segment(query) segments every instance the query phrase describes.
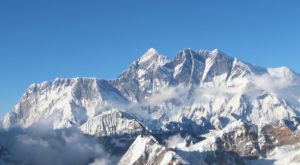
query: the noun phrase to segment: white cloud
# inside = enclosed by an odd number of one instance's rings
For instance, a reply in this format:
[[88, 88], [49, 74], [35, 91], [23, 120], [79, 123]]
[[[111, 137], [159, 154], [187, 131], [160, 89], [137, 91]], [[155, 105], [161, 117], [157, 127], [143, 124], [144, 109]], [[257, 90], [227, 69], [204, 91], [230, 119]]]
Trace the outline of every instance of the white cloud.
[[166, 144], [169, 148], [174, 148], [180, 144], [186, 141], [185, 140], [185, 139], [181, 137], [181, 135], [179, 134], [175, 134], [177, 135], [171, 136], [167, 139], [165, 140]]
[[90, 165], [107, 165], [112, 163], [106, 159], [96, 159], [95, 161], [89, 164]]
[[300, 96], [300, 90], [299, 81], [292, 76], [277, 76], [279, 75], [274, 76], [267, 74], [259, 76], [253, 76], [252, 79], [252, 84], [255, 88], [256, 90], [252, 89], [254, 88], [248, 89], [248, 93], [252, 93], [252, 95], [256, 95], [257, 96], [263, 93], [261, 91], [265, 91], [279, 98], [279, 99], [283, 99], [287, 101], [291, 104], [295, 106], [300, 106], [299, 100]]
[[69, 128], [57, 130], [49, 129], [45, 127], [34, 126], [29, 128], [24, 129], [20, 128], [12, 128], [6, 131], [4, 130], [0, 131], [0, 146], [5, 147], [8, 151], [8, 159], [22, 164], [41, 165], [39, 164], [48, 165], [61, 165], [70, 164], [85, 165], [94, 162], [102, 165], [113, 164], [110, 160], [108, 153], [104, 151], [102, 146], [98, 143], [96, 138], [89, 137], [84, 135], [76, 128]]
[[186, 87], [182, 85], [179, 85], [175, 87], [164, 87], [160, 89], [160, 90], [152, 94], [152, 95], [149, 99], [148, 98], [144, 104], [147, 105], [153, 106], [164, 103], [165, 102], [175, 98], [179, 98], [183, 99], [186, 98], [189, 89]]
[[253, 76], [252, 78], [252, 82], [256, 87], [256, 88], [264, 90], [270, 92], [277, 93], [282, 89], [284, 89], [295, 85], [295, 84], [292, 79], [284, 77], [279, 77], [271, 76], [268, 74], [263, 74], [265, 75], [257, 76]]

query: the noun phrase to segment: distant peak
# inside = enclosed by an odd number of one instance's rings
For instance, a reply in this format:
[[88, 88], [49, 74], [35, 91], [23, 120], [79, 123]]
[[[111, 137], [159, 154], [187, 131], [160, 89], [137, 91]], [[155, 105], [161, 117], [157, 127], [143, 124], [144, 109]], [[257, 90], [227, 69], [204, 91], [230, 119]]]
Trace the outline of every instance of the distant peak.
[[155, 54], [159, 52], [154, 48], [149, 48], [146, 53], [151, 53]]
[[153, 48], [148, 49], [140, 58], [139, 61], [141, 63], [146, 62], [152, 59], [152, 60], [155, 59], [160, 56], [157, 50]]

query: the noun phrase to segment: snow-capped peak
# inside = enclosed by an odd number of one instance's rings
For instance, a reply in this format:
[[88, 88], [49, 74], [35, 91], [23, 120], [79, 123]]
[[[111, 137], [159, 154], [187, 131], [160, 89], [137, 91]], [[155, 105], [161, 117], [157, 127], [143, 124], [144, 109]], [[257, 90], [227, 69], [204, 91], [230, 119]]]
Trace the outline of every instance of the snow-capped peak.
[[147, 51], [147, 53], [152, 53], [150, 52], [154, 53], [157, 53], [158, 55], [158, 51], [154, 48], [149, 48]]
[[147, 61], [158, 58], [160, 55], [156, 49], [152, 48], [149, 49], [140, 57], [138, 61], [139, 61], [139, 63], [149, 62]]

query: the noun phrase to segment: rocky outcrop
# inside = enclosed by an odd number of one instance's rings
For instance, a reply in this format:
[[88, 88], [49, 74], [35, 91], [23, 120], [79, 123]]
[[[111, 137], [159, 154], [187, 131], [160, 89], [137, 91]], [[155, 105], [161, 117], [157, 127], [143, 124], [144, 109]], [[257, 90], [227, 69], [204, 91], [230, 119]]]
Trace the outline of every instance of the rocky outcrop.
[[289, 128], [284, 126], [279, 126], [265, 125], [261, 130], [259, 136], [259, 141], [261, 149], [261, 152], [263, 156], [268, 156], [266, 155], [274, 149], [274, 148], [286, 145], [297, 145], [297, 142], [299, 145], [300, 141], [299, 130], [298, 130], [294, 132]]
[[258, 133], [257, 126], [248, 123], [242, 122], [237, 124], [240, 124], [236, 126], [233, 130], [226, 132], [223, 133], [220, 138], [221, 142], [222, 145], [223, 143], [223, 151], [227, 151], [234, 152], [238, 154], [243, 157], [252, 157], [259, 156], [260, 152], [260, 148], [258, 142]]

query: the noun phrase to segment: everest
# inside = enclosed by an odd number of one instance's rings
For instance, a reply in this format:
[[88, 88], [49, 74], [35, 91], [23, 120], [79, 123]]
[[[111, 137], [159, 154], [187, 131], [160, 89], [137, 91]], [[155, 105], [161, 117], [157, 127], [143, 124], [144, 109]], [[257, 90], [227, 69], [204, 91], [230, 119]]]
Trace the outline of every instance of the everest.
[[[128, 69], [112, 80], [108, 80], [97, 78], [57, 78], [51, 82], [47, 81], [37, 84], [31, 84], [19, 101], [10, 112], [5, 115], [1, 122], [3, 131], [14, 129], [31, 130], [37, 124], [45, 125], [54, 131], [75, 129], [85, 136], [98, 139], [103, 148], [109, 152], [108, 159], [114, 159], [114, 161], [99, 161], [90, 158], [82, 164], [102, 163], [106, 164], [133, 165], [202, 164], [300, 164], [300, 75], [287, 67], [271, 68], [263, 68], [229, 56], [225, 53], [217, 49], [211, 51], [186, 49], [180, 50], [174, 58], [165, 57], [155, 49], [151, 48], [138, 59], [132, 62]], [[5, 145], [5, 140], [0, 140], [0, 160], [5, 164], [34, 164], [35, 162], [24, 162], [15, 159], [9, 146]]]

